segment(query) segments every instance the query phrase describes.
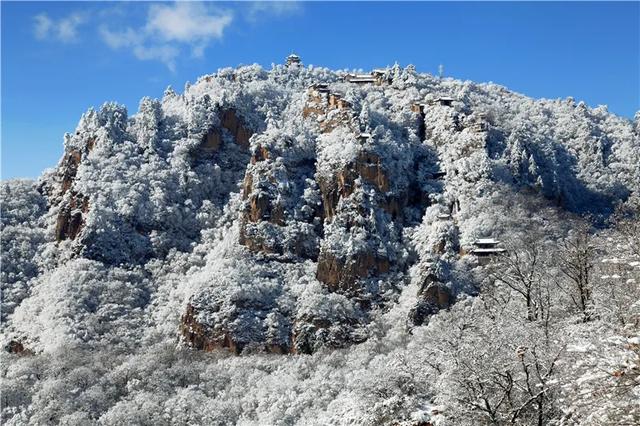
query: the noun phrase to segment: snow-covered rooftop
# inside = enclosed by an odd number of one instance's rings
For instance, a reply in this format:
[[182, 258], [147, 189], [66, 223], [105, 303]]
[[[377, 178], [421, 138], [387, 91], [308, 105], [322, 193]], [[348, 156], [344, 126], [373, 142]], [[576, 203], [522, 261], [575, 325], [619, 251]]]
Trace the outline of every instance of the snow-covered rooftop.
[[501, 253], [506, 252], [506, 249], [502, 248], [476, 248], [472, 250], [471, 249], [471, 253], [476, 254], [484, 254]]
[[475, 240], [473, 244], [476, 245], [496, 245], [500, 243], [498, 240], [491, 238], [482, 238]]
[[350, 82], [375, 82], [375, 80], [373, 77], [367, 76], [358, 76], [356, 77], [352, 77], [347, 80]]

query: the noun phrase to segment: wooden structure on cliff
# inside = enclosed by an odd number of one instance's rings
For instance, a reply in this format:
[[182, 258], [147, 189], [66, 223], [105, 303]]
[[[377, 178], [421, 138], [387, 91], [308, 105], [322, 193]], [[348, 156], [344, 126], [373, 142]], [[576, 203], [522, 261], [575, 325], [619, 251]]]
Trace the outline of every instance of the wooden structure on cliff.
[[499, 247], [500, 242], [492, 238], [482, 238], [476, 240], [473, 242], [474, 248], [469, 252], [477, 257], [480, 264], [484, 264], [488, 263], [497, 257], [506, 254], [507, 250], [503, 248]]
[[372, 75], [368, 74], [349, 74], [345, 77], [345, 81], [350, 83], [357, 84], [375, 84], [376, 80]]
[[301, 58], [297, 55], [293, 53], [286, 57], [286, 66], [291, 67], [289, 66], [297, 65], [301, 65]]
[[453, 102], [456, 100], [452, 98], [447, 96], [442, 96], [437, 98], [430, 101], [429, 104], [433, 105], [437, 105], [450, 107], [453, 106]]
[[369, 84], [373, 84], [379, 86], [389, 82], [388, 74], [386, 70], [382, 69], [374, 69], [371, 73], [365, 74], [348, 74], [344, 77], [344, 81], [349, 83], [361, 85]]

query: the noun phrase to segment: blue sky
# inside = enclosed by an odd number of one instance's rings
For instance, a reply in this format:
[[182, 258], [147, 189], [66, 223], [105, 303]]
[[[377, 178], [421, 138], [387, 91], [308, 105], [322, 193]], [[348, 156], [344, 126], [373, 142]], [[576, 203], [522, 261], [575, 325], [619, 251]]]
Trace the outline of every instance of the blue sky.
[[142, 96], [160, 97], [168, 85], [181, 92], [185, 83], [222, 67], [258, 63], [268, 68], [294, 50], [306, 63], [333, 68], [371, 68], [399, 62], [402, 66], [413, 63], [420, 72], [437, 73], [439, 63], [444, 65], [445, 75], [482, 82], [490, 80], [532, 97], [554, 98], [572, 96], [593, 106], [606, 103], [611, 111], [631, 118], [640, 107], [640, 2], [492, 3], [364, 3], [311, 2], [299, 3], [165, 3], [1, 2], [2, 178], [37, 177], [45, 168], [55, 166], [62, 153], [63, 133], [72, 132], [86, 108], [112, 100], [125, 104], [133, 115]]

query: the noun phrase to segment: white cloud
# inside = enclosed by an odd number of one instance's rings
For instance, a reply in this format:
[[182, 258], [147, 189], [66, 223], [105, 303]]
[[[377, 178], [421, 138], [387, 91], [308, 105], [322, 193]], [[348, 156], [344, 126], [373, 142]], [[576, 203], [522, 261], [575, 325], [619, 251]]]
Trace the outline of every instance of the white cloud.
[[34, 17], [34, 33], [36, 38], [41, 39], [45, 39], [50, 31], [53, 24], [50, 18], [46, 14], [42, 13]]
[[144, 34], [129, 28], [119, 32], [110, 30], [105, 26], [99, 27], [99, 33], [103, 41], [112, 49], [129, 48], [135, 57], [141, 60], [157, 60], [164, 63], [171, 71], [175, 71], [175, 59], [179, 56], [180, 52], [177, 47], [166, 44], [151, 44]]
[[116, 49], [124, 47], [132, 47], [141, 44], [144, 40], [142, 35], [130, 28], [124, 30], [119, 32], [109, 30], [105, 25], [99, 27], [99, 33], [102, 39], [107, 45], [113, 49]]
[[[131, 16], [131, 6], [123, 3], [93, 11], [90, 16], [86, 13], [73, 13], [57, 20], [44, 13], [34, 16], [33, 32], [35, 37], [41, 40], [54, 40], [66, 43], [77, 41], [79, 37], [79, 27], [88, 22], [89, 16], [93, 20], [99, 36], [106, 45], [114, 50], [125, 49], [140, 60], [156, 60], [162, 62], [171, 70], [175, 70], [177, 59], [184, 52], [188, 52], [194, 57], [204, 57], [205, 50], [211, 43], [222, 38], [234, 20], [232, 11], [211, 3], [202, 2], [180, 1], [172, 3], [157, 3], [143, 5], [144, 20], [138, 26], [124, 23], [120, 28], [113, 24], [114, 20], [124, 20]], [[233, 6], [244, 20], [252, 22], [268, 19], [286, 17], [300, 12], [303, 8], [299, 2], [289, 1], [262, 1]]]
[[133, 50], [134, 55], [141, 60], [158, 60], [164, 63], [172, 72], [175, 71], [175, 60], [180, 53], [178, 48], [170, 45], [160, 45], [154, 46], [136, 45]]
[[224, 30], [233, 21], [230, 12], [216, 12], [210, 15], [202, 3], [180, 2], [173, 5], [152, 5], [149, 10], [148, 22], [146, 27], [148, 32], [154, 33], [168, 41], [176, 41], [188, 43], [206, 41], [210, 39], [217, 39], [222, 38]]
[[246, 15], [247, 20], [254, 22], [267, 18], [276, 17], [284, 17], [296, 14], [302, 12], [302, 6], [300, 2], [296, 1], [256, 1], [250, 3], [248, 11]]
[[79, 14], [73, 14], [66, 18], [59, 21], [58, 20], [57, 31], [58, 38], [64, 41], [71, 41], [76, 40], [77, 36], [77, 27], [86, 21], [85, 17]]
[[42, 13], [34, 17], [34, 26], [33, 28], [35, 37], [41, 40], [52, 39], [66, 43], [72, 42], [78, 40], [78, 27], [87, 21], [86, 16], [79, 13], [74, 13], [64, 18], [56, 20], [51, 18], [45, 13]]
[[113, 49], [130, 48], [132, 52], [139, 60], [158, 60], [162, 62], [171, 70], [175, 70], [175, 62], [183, 47], [189, 48], [193, 56], [200, 57], [204, 55], [204, 50], [211, 41], [222, 38], [225, 30], [231, 23], [233, 18], [230, 12], [199, 3], [189, 2], [180, 2], [168, 5], [160, 5], [156, 4], [149, 6], [146, 22], [144, 26], [138, 29], [127, 28], [119, 31], [113, 31], [103, 25], [99, 30], [100, 36], [107, 45]]

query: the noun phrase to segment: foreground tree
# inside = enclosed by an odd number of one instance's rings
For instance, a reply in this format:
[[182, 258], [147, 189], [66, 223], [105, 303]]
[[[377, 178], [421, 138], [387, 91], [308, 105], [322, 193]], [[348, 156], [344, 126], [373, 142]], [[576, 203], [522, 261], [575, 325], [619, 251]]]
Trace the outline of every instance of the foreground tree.
[[632, 254], [640, 258], [640, 196], [637, 196], [629, 200], [618, 208], [614, 216], [614, 225], [616, 229], [624, 239], [624, 243], [628, 246]]
[[584, 322], [591, 320], [593, 316], [592, 305], [592, 293], [591, 272], [594, 267], [595, 249], [589, 227], [585, 224], [579, 224], [560, 244], [559, 250], [555, 254], [559, 264], [559, 270], [569, 282], [567, 289], [567, 293], [575, 306], [581, 314]]
[[538, 234], [527, 234], [523, 239], [507, 243], [508, 250], [506, 255], [500, 257], [498, 261], [490, 267], [490, 278], [497, 285], [505, 286], [513, 293], [523, 300], [526, 308], [526, 317], [529, 321], [548, 320], [550, 292], [546, 278], [549, 262], [543, 236]]

